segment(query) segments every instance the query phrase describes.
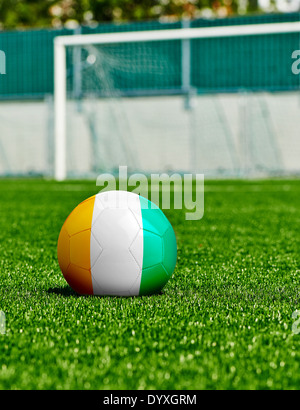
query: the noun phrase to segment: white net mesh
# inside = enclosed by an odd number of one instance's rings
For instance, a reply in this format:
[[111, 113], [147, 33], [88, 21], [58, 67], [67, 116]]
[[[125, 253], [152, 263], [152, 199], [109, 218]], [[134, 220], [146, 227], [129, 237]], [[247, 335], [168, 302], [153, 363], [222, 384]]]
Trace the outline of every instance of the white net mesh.
[[133, 171], [155, 172], [160, 171], [199, 172], [209, 175], [232, 175], [281, 174], [299, 172], [299, 160], [300, 148], [297, 136], [300, 121], [298, 92], [246, 92], [202, 94], [190, 84], [188, 88], [182, 86], [184, 79], [189, 78], [184, 70], [192, 70], [182, 61], [184, 42], [172, 41], [159, 41], [133, 44], [99, 45], [68, 47], [68, 103], [67, 107], [68, 151], [68, 175], [89, 174], [118, 169], [119, 165], [126, 165]]

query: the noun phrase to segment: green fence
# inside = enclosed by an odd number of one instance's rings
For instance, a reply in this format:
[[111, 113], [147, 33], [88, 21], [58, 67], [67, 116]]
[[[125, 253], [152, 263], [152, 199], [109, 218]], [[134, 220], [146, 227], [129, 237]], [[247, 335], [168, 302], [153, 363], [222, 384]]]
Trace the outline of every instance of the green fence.
[[[291, 68], [291, 55], [294, 49], [300, 49], [300, 38], [298, 34], [286, 34], [238, 38], [228, 38], [195, 40], [191, 41], [191, 84], [199, 93], [235, 91], [243, 89], [254, 90], [290, 90], [299, 88], [299, 76], [292, 75]], [[72, 35], [79, 31], [64, 29], [60, 30], [45, 30], [0, 32], [0, 49], [6, 53], [6, 75], [0, 76], [0, 99], [39, 99], [53, 92], [53, 39], [59, 35]], [[152, 60], [159, 67], [161, 60], [167, 57], [175, 63], [170, 65], [172, 72], [164, 72], [164, 79], [140, 72], [134, 72], [121, 76], [116, 74], [115, 87], [125, 91], [132, 90], [139, 92], [152, 90], [175, 89], [181, 86], [182, 78], [180, 68], [182, 48], [180, 42], [151, 44]], [[300, 13], [282, 14], [208, 20], [200, 19], [191, 22], [191, 27], [200, 27], [299, 21]], [[109, 24], [101, 24], [96, 27], [80, 27], [81, 34], [179, 28], [183, 26], [180, 21], [172, 23], [149, 22], [117, 25]], [[120, 47], [114, 46], [114, 55], [119, 56], [120, 61], [125, 51], [127, 62], [134, 61], [136, 51], [133, 46], [123, 47], [122, 53]], [[92, 85], [87, 82], [84, 89], [88, 92]], [[74, 74], [69, 71], [69, 79]]]

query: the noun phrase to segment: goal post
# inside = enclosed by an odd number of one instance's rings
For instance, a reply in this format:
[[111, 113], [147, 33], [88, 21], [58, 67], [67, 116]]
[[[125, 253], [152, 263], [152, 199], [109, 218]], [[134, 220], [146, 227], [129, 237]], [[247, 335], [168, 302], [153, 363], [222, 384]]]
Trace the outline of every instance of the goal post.
[[55, 179], [59, 181], [65, 180], [67, 175], [66, 158], [66, 151], [67, 147], [66, 136], [66, 101], [67, 97], [66, 82], [66, 52], [65, 45], [61, 42], [55, 40], [54, 57], [54, 118], [55, 148], [54, 159]]
[[67, 68], [66, 47], [83, 47], [104, 45], [123, 44], [147, 42], [170, 41], [175, 40], [184, 41], [202, 39], [251, 36], [290, 33], [300, 33], [300, 22], [292, 22], [290, 23], [280, 23], [254, 24], [230, 26], [223, 26], [199, 28], [189, 28], [158, 30], [153, 31], [127, 32], [103, 34], [81, 34], [69, 36], [59, 36], [54, 39], [54, 119], [55, 162], [54, 166], [55, 170], [55, 180], [62, 181], [67, 178], [67, 124], [66, 120], [67, 100]]

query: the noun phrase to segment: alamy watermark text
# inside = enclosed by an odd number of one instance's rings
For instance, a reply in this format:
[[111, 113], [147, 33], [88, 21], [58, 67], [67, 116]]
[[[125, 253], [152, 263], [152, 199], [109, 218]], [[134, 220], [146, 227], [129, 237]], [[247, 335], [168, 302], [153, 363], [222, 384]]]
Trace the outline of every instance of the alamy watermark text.
[[6, 56], [4, 51], [0, 50], [0, 75], [2, 75], [6, 74]]
[[292, 63], [291, 70], [292, 68], [292, 73], [296, 75], [300, 74], [300, 50], [294, 50], [291, 57], [292, 57], [293, 60], [296, 60]]
[[120, 166], [118, 176], [109, 173], [101, 174], [97, 177], [96, 185], [102, 188], [99, 190], [102, 192], [116, 190], [117, 186], [120, 191], [130, 191], [151, 200], [151, 202], [165, 210], [173, 208], [177, 210], [186, 209], [185, 220], [201, 220], [204, 214], [204, 174], [183, 174], [175, 173], [170, 175], [165, 173], [159, 174], [151, 174], [150, 176], [140, 173], [134, 173], [129, 176], [127, 166]]

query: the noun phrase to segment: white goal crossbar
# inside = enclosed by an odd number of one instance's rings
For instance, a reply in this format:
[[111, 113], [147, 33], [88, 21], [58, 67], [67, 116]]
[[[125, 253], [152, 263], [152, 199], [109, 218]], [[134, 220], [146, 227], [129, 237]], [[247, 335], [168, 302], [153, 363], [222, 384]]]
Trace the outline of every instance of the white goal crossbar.
[[66, 47], [71, 46], [76, 46], [125, 43], [130, 43], [175, 40], [188, 40], [206, 38], [245, 36], [291, 33], [300, 33], [300, 22], [293, 22], [289, 23], [253, 24], [234, 26], [229, 26], [197, 28], [188, 28], [165, 30], [159, 30], [136, 32], [127, 32], [103, 34], [92, 34], [65, 36], [59, 36], [54, 39], [54, 108], [55, 124], [54, 128], [55, 138], [55, 179], [59, 181], [65, 180], [67, 176], [67, 167], [66, 163], [67, 149], [66, 109], [67, 93], [67, 86], [66, 79], [67, 75], [66, 62]]

